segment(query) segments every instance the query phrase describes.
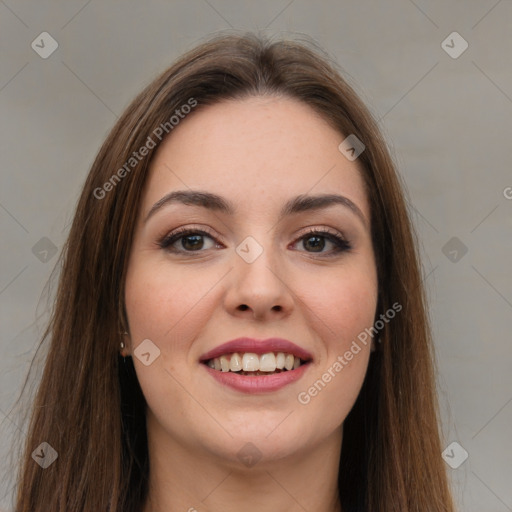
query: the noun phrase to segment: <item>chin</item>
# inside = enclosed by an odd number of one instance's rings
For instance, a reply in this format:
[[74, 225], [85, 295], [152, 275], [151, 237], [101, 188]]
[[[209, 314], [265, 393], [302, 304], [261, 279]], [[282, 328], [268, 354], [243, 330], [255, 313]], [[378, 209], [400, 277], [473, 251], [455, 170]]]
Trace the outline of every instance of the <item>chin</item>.
[[258, 414], [254, 413], [255, 424], [248, 424], [252, 416], [246, 415], [243, 422], [232, 429], [226, 428], [234, 437], [224, 436], [215, 440], [210, 439], [205, 441], [218, 456], [239, 464], [247, 456], [261, 459], [261, 461], [273, 461], [295, 455], [305, 448], [305, 440], [309, 438], [306, 429], [306, 425], [299, 425], [289, 419], [284, 419], [287, 414], [276, 415], [276, 421], [266, 421], [256, 424]]

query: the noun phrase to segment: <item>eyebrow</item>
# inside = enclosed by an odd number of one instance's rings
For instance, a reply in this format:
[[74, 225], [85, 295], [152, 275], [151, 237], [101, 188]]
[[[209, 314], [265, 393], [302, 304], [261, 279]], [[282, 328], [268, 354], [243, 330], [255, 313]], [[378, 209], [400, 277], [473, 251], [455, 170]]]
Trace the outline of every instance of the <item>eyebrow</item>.
[[[144, 221], [146, 223], [154, 214], [165, 206], [176, 203], [188, 205], [197, 206], [231, 215], [236, 214], [236, 209], [232, 203], [218, 195], [204, 191], [173, 191], [163, 197], [154, 204], [148, 213]], [[364, 215], [357, 205], [345, 196], [334, 194], [312, 195], [299, 195], [289, 200], [282, 208], [279, 215], [279, 221], [286, 216], [306, 211], [313, 211], [327, 208], [334, 205], [342, 205], [354, 213], [363, 223], [368, 228], [368, 224]]]

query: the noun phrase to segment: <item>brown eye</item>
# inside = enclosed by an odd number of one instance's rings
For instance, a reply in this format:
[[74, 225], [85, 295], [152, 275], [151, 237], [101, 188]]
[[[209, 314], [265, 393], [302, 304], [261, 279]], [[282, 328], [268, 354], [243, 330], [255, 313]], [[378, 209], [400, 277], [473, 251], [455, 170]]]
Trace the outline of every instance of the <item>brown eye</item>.
[[312, 236], [305, 238], [303, 238], [303, 247], [307, 248], [307, 247], [311, 248], [312, 252], [321, 252], [325, 246], [325, 238], [317, 235], [313, 236]]
[[[330, 256], [350, 250], [351, 246], [348, 240], [345, 240], [340, 234], [317, 230], [312, 230], [298, 239], [298, 242], [302, 242], [302, 246], [307, 252], [321, 254], [326, 256]], [[328, 243], [335, 247], [329, 251], [324, 251]]]
[[197, 250], [202, 248], [204, 244], [203, 235], [189, 235], [181, 237], [181, 245], [184, 249], [189, 250]]
[[[170, 252], [179, 253], [202, 252], [215, 246], [215, 241], [211, 235], [204, 231], [191, 229], [185, 229], [168, 235], [161, 240], [158, 245], [162, 248]], [[209, 247], [204, 245], [207, 238], [212, 242]]]

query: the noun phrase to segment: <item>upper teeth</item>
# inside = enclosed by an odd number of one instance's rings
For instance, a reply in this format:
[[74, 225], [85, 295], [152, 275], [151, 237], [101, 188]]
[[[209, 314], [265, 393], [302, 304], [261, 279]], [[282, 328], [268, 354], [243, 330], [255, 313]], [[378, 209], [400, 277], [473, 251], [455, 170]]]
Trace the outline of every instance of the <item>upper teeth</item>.
[[252, 371], [273, 372], [277, 369], [281, 369], [291, 370], [300, 367], [300, 358], [288, 353], [279, 352], [277, 353], [270, 352], [260, 355], [253, 353], [245, 353], [242, 355], [238, 353], [223, 355], [210, 360], [206, 363], [212, 368], [225, 372]]

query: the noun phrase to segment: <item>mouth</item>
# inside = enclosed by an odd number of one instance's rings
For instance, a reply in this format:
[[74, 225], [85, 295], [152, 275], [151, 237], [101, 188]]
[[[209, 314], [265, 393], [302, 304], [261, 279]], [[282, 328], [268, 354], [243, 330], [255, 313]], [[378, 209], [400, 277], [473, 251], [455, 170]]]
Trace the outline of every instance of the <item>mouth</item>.
[[210, 368], [217, 371], [226, 373], [230, 372], [242, 376], [264, 376], [293, 371], [304, 365], [309, 363], [310, 360], [304, 360], [291, 353], [279, 352], [269, 352], [259, 355], [255, 353], [247, 352], [243, 353], [233, 352], [235, 353], [225, 354], [219, 357], [211, 358], [202, 362]]
[[312, 355], [306, 350], [287, 340], [279, 338], [272, 338], [265, 340], [257, 340], [250, 338], [238, 338], [214, 348], [202, 356], [199, 361], [209, 374], [222, 384], [244, 393], [263, 393], [276, 391], [301, 378], [307, 370], [313, 360]]

